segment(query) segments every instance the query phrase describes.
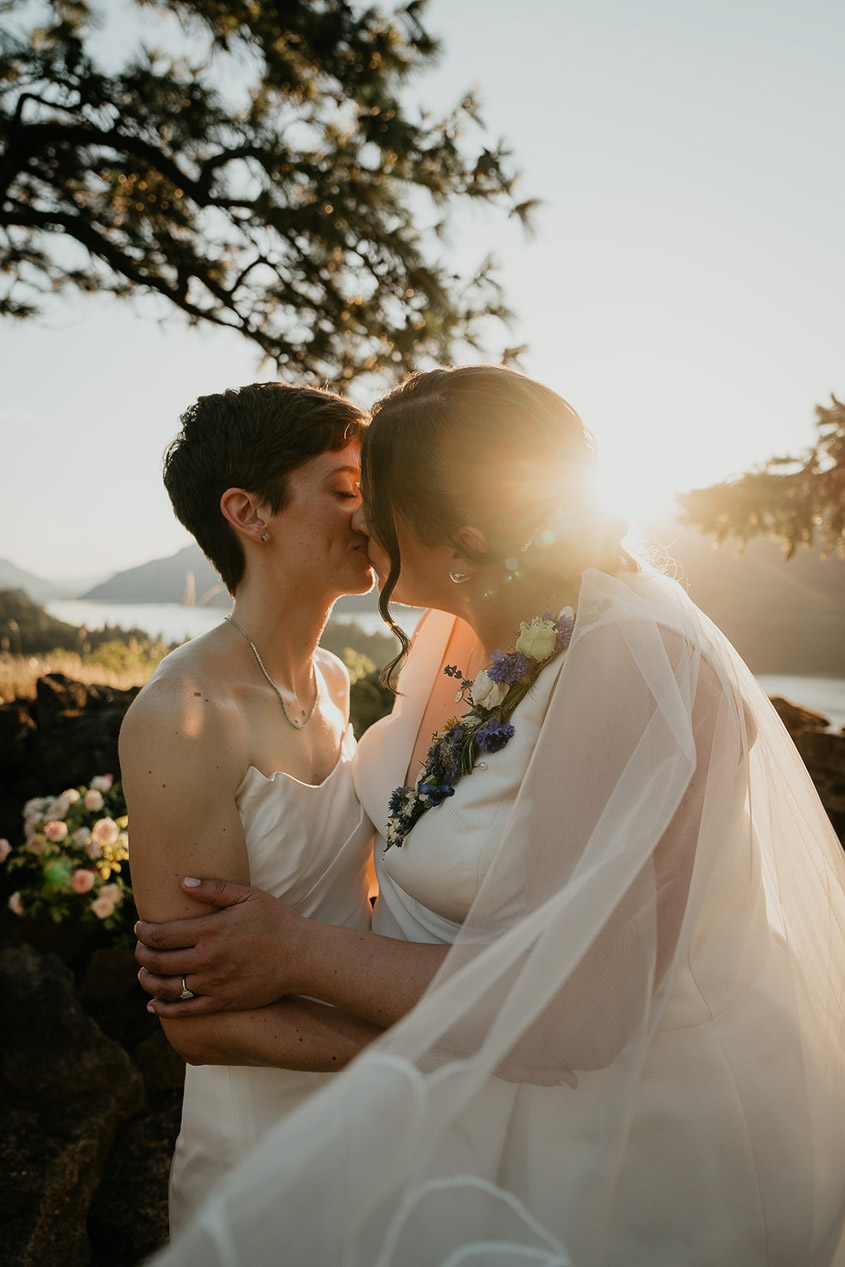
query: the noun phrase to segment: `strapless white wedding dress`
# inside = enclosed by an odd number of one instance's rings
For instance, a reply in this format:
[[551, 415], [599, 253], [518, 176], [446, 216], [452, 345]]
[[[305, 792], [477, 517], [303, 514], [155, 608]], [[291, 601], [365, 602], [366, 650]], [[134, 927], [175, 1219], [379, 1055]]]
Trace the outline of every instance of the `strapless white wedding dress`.
[[[349, 726], [335, 768], [320, 785], [304, 784], [280, 771], [268, 778], [251, 765], [237, 792], [236, 801], [245, 832], [251, 883], [287, 900], [302, 915], [362, 929], [369, 928], [368, 869], [372, 828], [362, 811], [353, 788], [350, 767], [356, 741]], [[240, 1066], [188, 1066], [186, 1073], [182, 1121], [171, 1170], [170, 1195], [171, 1230], [174, 1235], [200, 1206], [223, 1175], [241, 1161], [279, 1119], [335, 1075], [281, 1069]]]

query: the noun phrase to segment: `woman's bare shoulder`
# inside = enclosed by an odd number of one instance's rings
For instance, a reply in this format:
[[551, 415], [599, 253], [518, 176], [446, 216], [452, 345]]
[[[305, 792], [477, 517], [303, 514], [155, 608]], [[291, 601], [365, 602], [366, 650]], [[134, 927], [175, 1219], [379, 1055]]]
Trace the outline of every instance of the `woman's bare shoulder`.
[[350, 679], [348, 670], [342, 660], [333, 653], [322, 647], [318, 647], [315, 654], [315, 662], [321, 673], [328, 689], [332, 701], [348, 715], [349, 701]]
[[174, 737], [195, 738], [203, 748], [219, 739], [224, 742], [236, 742], [239, 729], [239, 715], [225, 663], [215, 642], [200, 638], [187, 643], [173, 651], [160, 663], [127, 712], [121, 732], [121, 745], [139, 743], [146, 747], [165, 738], [169, 741]]

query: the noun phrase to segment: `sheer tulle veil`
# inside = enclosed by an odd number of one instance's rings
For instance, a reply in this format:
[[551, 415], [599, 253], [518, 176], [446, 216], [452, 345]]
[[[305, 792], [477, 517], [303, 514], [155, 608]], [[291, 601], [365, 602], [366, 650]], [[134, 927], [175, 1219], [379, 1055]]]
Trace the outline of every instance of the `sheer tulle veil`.
[[[728, 643], [675, 583], [646, 569], [615, 577], [590, 569], [583, 577], [573, 640], [555, 684], [528, 768], [474, 905], [433, 986], [412, 1013], [268, 1135], [160, 1261], [209, 1267], [333, 1264], [348, 1267], [505, 1267], [513, 1264], [730, 1263], [826, 1264], [832, 1261], [845, 1207], [845, 873], [841, 849], [802, 764], [768, 701]], [[733, 1256], [695, 1257], [691, 1244], [734, 1245]]]

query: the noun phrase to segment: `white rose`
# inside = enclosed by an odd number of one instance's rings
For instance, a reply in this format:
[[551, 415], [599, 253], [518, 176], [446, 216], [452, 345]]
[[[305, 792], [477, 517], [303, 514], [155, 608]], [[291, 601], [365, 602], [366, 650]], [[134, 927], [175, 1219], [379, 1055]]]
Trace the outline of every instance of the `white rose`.
[[37, 797], [29, 799], [25, 804], [23, 810], [23, 814], [25, 818], [35, 818], [36, 820], [41, 817], [49, 798]]
[[90, 789], [104, 793], [109, 791], [114, 781], [114, 776], [110, 774], [105, 775], [96, 776], [91, 779], [89, 785]]
[[84, 795], [83, 802], [85, 809], [95, 812], [99, 812], [103, 807], [104, 802], [102, 794], [100, 790], [96, 788], [90, 788]]
[[476, 678], [471, 689], [471, 693], [473, 704], [489, 709], [495, 708], [502, 703], [508, 692], [508, 684], [495, 682], [489, 676], [486, 670], [482, 669]]
[[63, 793], [62, 796], [53, 799], [48, 806], [46, 810], [46, 815], [52, 820], [59, 820], [64, 818], [70, 806], [70, 802]]
[[547, 659], [553, 655], [557, 644], [557, 631], [553, 623], [536, 617], [530, 624], [521, 623], [520, 632], [515, 645], [516, 650], [536, 661], [540, 662]]
[[86, 827], [80, 827], [73, 832], [71, 837], [74, 844], [80, 847], [86, 847], [90, 840], [90, 830]]

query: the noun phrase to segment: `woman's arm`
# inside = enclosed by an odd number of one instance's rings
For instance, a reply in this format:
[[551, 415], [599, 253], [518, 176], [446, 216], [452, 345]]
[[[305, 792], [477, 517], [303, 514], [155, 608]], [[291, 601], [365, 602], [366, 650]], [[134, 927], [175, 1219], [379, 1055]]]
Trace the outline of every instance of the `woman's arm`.
[[[208, 910], [178, 883], [186, 871], [207, 870], [244, 885], [250, 881], [246, 846], [234, 796], [247, 763], [237, 717], [206, 690], [202, 682], [183, 672], [154, 680], [131, 706], [121, 731], [120, 762], [130, 821], [130, 855], [133, 889], [140, 915], [157, 920], [177, 919]], [[378, 1033], [377, 1027], [303, 1000], [276, 1001], [284, 991], [273, 993], [273, 1006], [199, 1020], [163, 1020], [169, 1042], [191, 1063], [266, 1064], [301, 1069], [337, 1069]], [[198, 995], [202, 984], [193, 979], [188, 984]]]
[[[255, 1006], [288, 993], [319, 998], [378, 1026], [387, 1027], [411, 1009], [425, 991], [445, 958], [449, 946], [408, 942], [305, 918], [264, 891], [221, 880], [190, 880], [182, 886], [196, 900], [219, 908], [213, 915], [164, 923], [141, 921], [135, 929], [140, 941], [135, 957], [143, 966], [139, 977], [145, 989], [156, 996], [147, 1007], [163, 1018], [191, 1017]], [[179, 1001], [182, 974], [197, 986], [195, 1000]]]

